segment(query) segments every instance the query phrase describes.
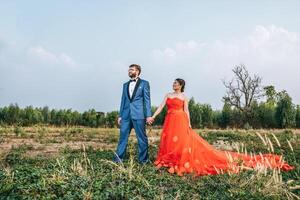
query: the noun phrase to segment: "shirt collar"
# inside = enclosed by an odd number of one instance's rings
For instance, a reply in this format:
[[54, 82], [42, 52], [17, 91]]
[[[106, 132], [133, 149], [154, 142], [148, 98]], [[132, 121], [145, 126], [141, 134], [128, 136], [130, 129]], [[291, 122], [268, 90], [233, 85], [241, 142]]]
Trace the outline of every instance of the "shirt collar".
[[135, 77], [137, 78], [133, 78], [128, 81], [135, 80], [135, 82], [137, 82], [139, 78], [140, 77]]

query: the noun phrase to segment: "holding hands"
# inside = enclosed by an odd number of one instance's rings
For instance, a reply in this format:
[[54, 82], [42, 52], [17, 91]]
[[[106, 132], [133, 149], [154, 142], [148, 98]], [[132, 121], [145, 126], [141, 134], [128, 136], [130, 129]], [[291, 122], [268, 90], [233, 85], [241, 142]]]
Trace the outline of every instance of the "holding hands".
[[154, 123], [155, 117], [153, 116], [151, 117], [147, 117], [146, 122], [150, 125], [152, 125], [153, 121]]

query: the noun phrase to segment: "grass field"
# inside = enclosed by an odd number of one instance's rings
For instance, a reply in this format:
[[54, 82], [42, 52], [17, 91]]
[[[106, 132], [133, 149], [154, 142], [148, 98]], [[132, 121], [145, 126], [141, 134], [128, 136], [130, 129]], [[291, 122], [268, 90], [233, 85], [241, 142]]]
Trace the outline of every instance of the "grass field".
[[[127, 159], [124, 163], [117, 165], [111, 161], [118, 141], [119, 129], [112, 129], [77, 127], [61, 127], [39, 126], [27, 127], [1, 126], [0, 131], [0, 199], [299, 199], [300, 193], [300, 165], [299, 161], [300, 155], [300, 130], [196, 130], [204, 138], [219, 149], [246, 152], [264, 153], [271, 152], [283, 155], [285, 160], [297, 169], [288, 172], [262, 169], [244, 171], [239, 174], [225, 174], [214, 176], [195, 177], [188, 175], [181, 177], [169, 174], [165, 169], [156, 170], [152, 164], [142, 165], [137, 164], [137, 142], [133, 131], [130, 137]], [[154, 161], [158, 148], [161, 129], [148, 130], [150, 160]]]

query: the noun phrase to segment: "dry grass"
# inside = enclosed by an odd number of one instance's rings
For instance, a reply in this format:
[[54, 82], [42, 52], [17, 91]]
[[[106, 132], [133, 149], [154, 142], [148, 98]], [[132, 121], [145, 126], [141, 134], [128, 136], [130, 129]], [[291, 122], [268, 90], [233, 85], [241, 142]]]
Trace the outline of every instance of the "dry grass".
[[[90, 146], [94, 149], [103, 150], [115, 150], [118, 142], [119, 133], [119, 129], [115, 128], [111, 129], [105, 128], [70, 127], [37, 126], [27, 127], [21, 127], [21, 134], [16, 134], [16, 128], [12, 126], [1, 127], [0, 144], [0, 154], [7, 154], [12, 148], [16, 148], [22, 145], [26, 145], [30, 147], [26, 154], [32, 157], [39, 155], [46, 155], [50, 156], [55, 155], [63, 148], [68, 147], [71, 149], [80, 149], [83, 145]], [[275, 135], [277, 133], [283, 130], [275, 129], [269, 130], [261, 129], [255, 131], [265, 145], [273, 152], [274, 148], [273, 144], [269, 138], [266, 138], [266, 135], [272, 135], [276, 141], [276, 145], [280, 147], [279, 142]], [[239, 150], [239, 146], [243, 144], [232, 144], [222, 140], [222, 138], [212, 144], [217, 148], [224, 150]], [[161, 129], [147, 129], [147, 133], [150, 144], [156, 146], [160, 139]], [[212, 131], [223, 131], [225, 130], [214, 129], [194, 130], [200, 132], [204, 135]], [[129, 139], [136, 141], [134, 130], [133, 129]], [[237, 130], [243, 134], [246, 134], [250, 132], [246, 130]], [[295, 129], [292, 133], [300, 134], [300, 129]], [[293, 148], [289, 140], [287, 141], [291, 149]], [[236, 131], [236, 129], [228, 129], [225, 131]]]
[[[95, 150], [105, 150], [114, 151], [117, 145], [119, 136], [119, 129], [88, 128], [84, 127], [62, 127], [40, 126], [35, 126], [31, 127], [1, 127], [0, 136], [0, 154], [4, 157], [13, 149], [24, 145], [26, 149], [24, 156], [34, 157], [38, 155], [55, 156], [63, 149], [68, 146], [70, 150], [79, 149], [81, 154], [75, 157], [70, 160], [62, 155], [54, 159], [54, 164], [53, 171], [43, 177], [45, 182], [44, 187], [51, 185], [67, 185], [72, 177], [76, 176], [83, 177], [89, 182], [89, 186], [79, 191], [83, 199], [93, 199], [94, 192], [92, 188], [96, 170], [101, 170], [94, 167], [87, 154], [86, 147], [91, 147]], [[228, 178], [220, 179], [232, 186], [229, 193], [236, 194], [240, 194], [242, 190], [251, 193], [261, 193], [263, 197], [291, 199], [299, 199], [295, 192], [300, 189], [299, 181], [294, 177], [284, 181], [283, 174], [280, 169], [268, 170], [266, 166], [258, 164], [254, 169], [241, 165], [238, 166], [239, 170], [251, 170], [251, 174], [245, 178], [245, 176], [236, 176], [233, 172]], [[126, 180], [126, 182], [137, 183], [142, 187], [150, 191], [156, 189], [160, 192], [152, 199], [165, 199], [167, 194], [163, 193], [164, 189], [158, 186], [160, 180], [156, 173], [151, 171], [152, 166], [148, 166], [149, 175], [157, 179], [155, 183], [145, 175], [144, 168], [139, 166], [134, 160], [134, 152], [129, 152], [130, 158], [126, 164], [117, 164], [106, 159], [99, 160], [101, 166], [111, 169], [109, 177], [97, 177], [104, 180], [109, 179], [112, 183], [117, 183], [121, 180]], [[260, 144], [271, 153], [279, 151], [284, 147], [282, 138], [278, 138], [278, 134], [284, 130], [229, 130], [231, 129], [223, 130], [202, 129], [195, 131], [206, 137], [214, 133], [231, 132], [241, 134], [245, 136], [249, 135], [256, 138]], [[227, 140], [226, 137], [217, 137], [214, 141], [213, 145], [217, 148], [223, 150], [232, 150], [252, 156], [255, 154], [240, 140], [232, 142]], [[150, 145], [155, 147], [159, 144], [161, 129], [148, 129], [147, 133]], [[285, 147], [293, 154], [300, 148], [294, 145], [299, 143], [294, 136], [285, 141]], [[7, 184], [16, 181], [14, 172], [8, 164], [3, 169]], [[183, 188], [173, 193], [172, 199], [183, 199], [189, 189]], [[136, 143], [136, 139], [134, 131], [130, 135], [130, 140]], [[198, 188], [194, 189], [194, 198], [199, 200]], [[300, 130], [292, 130], [294, 135], [300, 134]], [[186, 179], [191, 181], [190, 188], [197, 181]], [[229, 160], [234, 161], [234, 159], [228, 154]], [[134, 151], [134, 148], [129, 148], [129, 151]], [[258, 188], [257, 183], [263, 183]], [[143, 199], [140, 195], [136, 199]], [[282, 160], [286, 159], [282, 154]], [[255, 153], [263, 154], [260, 151]], [[212, 183], [217, 182], [214, 179]]]

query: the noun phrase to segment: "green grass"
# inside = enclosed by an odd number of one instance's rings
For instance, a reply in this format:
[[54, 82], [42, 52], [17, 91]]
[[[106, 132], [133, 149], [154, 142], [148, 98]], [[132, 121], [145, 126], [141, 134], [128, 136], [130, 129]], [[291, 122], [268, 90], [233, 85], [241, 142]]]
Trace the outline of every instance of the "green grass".
[[[288, 130], [275, 133], [281, 147], [267, 130], [266, 135], [273, 144], [275, 153], [282, 153], [289, 164], [296, 166], [295, 171], [281, 172], [269, 170], [265, 174], [254, 171], [244, 171], [239, 174], [195, 177], [188, 175], [181, 177], [169, 173], [164, 169], [156, 170], [153, 164], [141, 165], [137, 163], [137, 144], [131, 138], [127, 151], [127, 160], [122, 164], [116, 164], [110, 161], [114, 154], [112, 150], [98, 150], [91, 147], [82, 146], [81, 150], [74, 150], [67, 147], [60, 150], [58, 155], [50, 157], [42, 156], [30, 157], [26, 156], [26, 152], [33, 148], [29, 145], [23, 145], [13, 149], [8, 153], [2, 156], [0, 162], [0, 199], [296, 199], [300, 192], [297, 188], [300, 184], [299, 174], [300, 170], [299, 160], [300, 154], [300, 144], [299, 139], [300, 135]], [[221, 138], [229, 143], [242, 142], [247, 149], [257, 152], [268, 152], [269, 146], [263, 144], [261, 140], [254, 131], [212, 130], [199, 130], [200, 134], [211, 143]], [[88, 133], [82, 138], [89, 137], [94, 138], [98, 131], [89, 129], [88, 131], [76, 128], [70, 128], [62, 132], [69, 139], [79, 134]], [[149, 149], [150, 160], [154, 161], [157, 152], [158, 142], [151, 144]], [[107, 143], [116, 142], [115, 135], [109, 138], [109, 130], [103, 130], [105, 134], [104, 139]], [[41, 128], [37, 136], [42, 137], [47, 134], [47, 130]], [[292, 144], [293, 150], [289, 146], [288, 141]]]

